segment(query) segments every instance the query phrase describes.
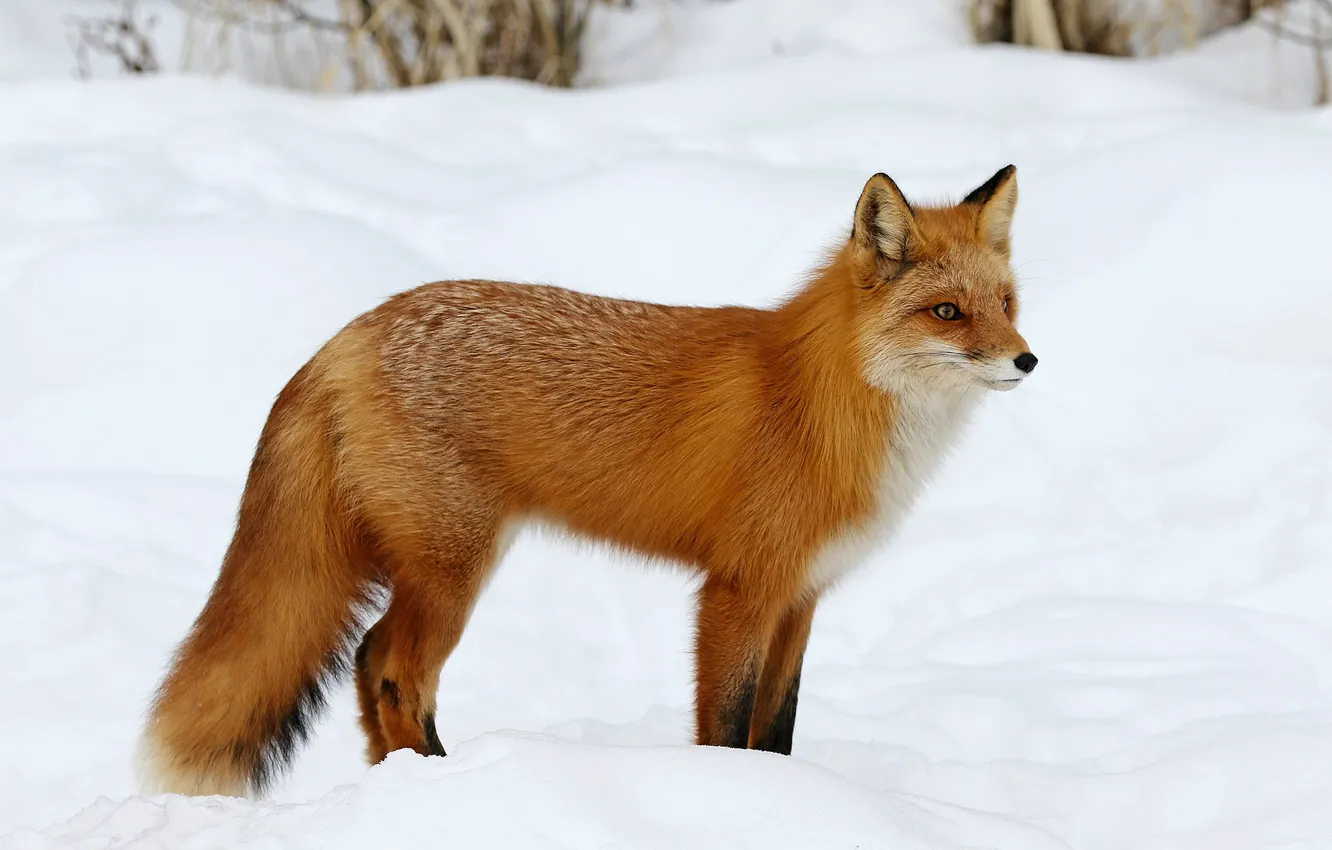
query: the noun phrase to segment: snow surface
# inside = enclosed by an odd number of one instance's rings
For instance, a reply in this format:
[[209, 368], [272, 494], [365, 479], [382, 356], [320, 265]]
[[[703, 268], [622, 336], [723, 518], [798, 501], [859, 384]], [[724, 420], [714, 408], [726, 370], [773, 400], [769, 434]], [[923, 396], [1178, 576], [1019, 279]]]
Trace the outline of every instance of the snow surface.
[[[86, 85], [31, 71], [0, 86], [0, 618], [0, 848], [793, 847], [1198, 848], [1332, 848], [1332, 239], [1332, 111], [1282, 111], [1253, 102], [1272, 82], [1210, 71], [1253, 67], [1239, 32], [1195, 56], [1134, 64], [966, 46], [957, 22], [917, 0], [842, 2], [817, 25], [798, 2], [735, 0], [722, 8], [602, 18], [592, 64], [604, 78], [642, 81], [567, 93], [493, 80], [361, 98], [314, 97], [219, 80], [176, 77]], [[277, 389], [330, 333], [392, 292], [447, 276], [501, 276], [678, 303], [772, 303], [838, 237], [867, 175], [887, 170], [915, 197], [959, 195], [1011, 160], [1021, 173], [1015, 249], [1023, 281], [1023, 330], [1042, 364], [1020, 391], [988, 399], [965, 441], [894, 542], [820, 607], [806, 662], [794, 757], [690, 747], [689, 583], [582, 543], [527, 534], [518, 540], [442, 677], [438, 721], [447, 759], [400, 753], [367, 770], [347, 688], [272, 802], [133, 796], [131, 756], [146, 700], [216, 575], [255, 438]], [[801, 49], [766, 55], [757, 46], [805, 28]], [[634, 53], [665, 15], [670, 39]]]

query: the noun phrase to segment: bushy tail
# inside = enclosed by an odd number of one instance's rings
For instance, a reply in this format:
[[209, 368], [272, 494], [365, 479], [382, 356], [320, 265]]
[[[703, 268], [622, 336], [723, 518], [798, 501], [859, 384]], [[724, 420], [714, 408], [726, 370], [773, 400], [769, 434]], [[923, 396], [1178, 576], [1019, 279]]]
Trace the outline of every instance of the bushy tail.
[[368, 563], [354, 521], [335, 483], [334, 421], [326, 398], [306, 365], [278, 396], [261, 436], [241, 501], [236, 531], [206, 605], [179, 648], [153, 702], [139, 750], [139, 780], [144, 793], [261, 795], [309, 735], [312, 722], [325, 706], [326, 686], [347, 667], [348, 648], [369, 583]]

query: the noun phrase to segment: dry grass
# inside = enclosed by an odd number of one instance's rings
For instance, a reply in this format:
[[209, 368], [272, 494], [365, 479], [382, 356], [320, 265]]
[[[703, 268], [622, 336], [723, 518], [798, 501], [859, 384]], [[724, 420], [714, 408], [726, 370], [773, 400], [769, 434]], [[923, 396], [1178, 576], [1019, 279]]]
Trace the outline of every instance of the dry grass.
[[1153, 55], [1176, 47], [1194, 47], [1203, 35], [1251, 19], [1284, 41], [1309, 48], [1314, 69], [1317, 103], [1332, 103], [1332, 77], [1328, 56], [1332, 49], [1332, 0], [1306, 0], [1300, 4], [1279, 0], [1071, 0], [970, 0], [969, 12], [973, 38], [980, 43], [1004, 42], [1046, 49], [1083, 52], [1114, 56]]
[[358, 88], [373, 87], [380, 79], [395, 88], [480, 76], [516, 77], [555, 86], [570, 86], [579, 67], [581, 41], [592, 0], [342, 0], [342, 20], [348, 32], [348, 56]]
[[[364, 90], [408, 87], [478, 76], [512, 77], [564, 88], [573, 84], [580, 65], [582, 39], [594, 3], [624, 4], [628, 0], [169, 0], [187, 16], [182, 61], [184, 69], [211, 73], [238, 72], [245, 76], [299, 88]], [[82, 68], [89, 53], [116, 57], [126, 71], [151, 72], [158, 66], [142, 17], [134, 14], [134, 0], [105, 0], [103, 13], [70, 20]]]
[[1194, 46], [1203, 35], [1251, 16], [1254, 3], [1249, 0], [970, 0], [970, 16], [973, 35], [978, 42], [1006, 42], [1048, 49], [1118, 56], [1153, 54], [1181, 46]]
[[[312, 63], [319, 68], [317, 86], [332, 87], [345, 77], [356, 90], [417, 86], [475, 76], [502, 76], [530, 80], [554, 86], [571, 86], [579, 66], [581, 41], [593, 0], [338, 0], [336, 15], [321, 18], [299, 0], [174, 0], [190, 14], [196, 62], [230, 54], [225, 40], [240, 36], [258, 44], [272, 59], [278, 73], [288, 85], [310, 85], [310, 79], [293, 79], [303, 70], [307, 76]], [[303, 62], [294, 62], [288, 54], [293, 42], [302, 44]]]

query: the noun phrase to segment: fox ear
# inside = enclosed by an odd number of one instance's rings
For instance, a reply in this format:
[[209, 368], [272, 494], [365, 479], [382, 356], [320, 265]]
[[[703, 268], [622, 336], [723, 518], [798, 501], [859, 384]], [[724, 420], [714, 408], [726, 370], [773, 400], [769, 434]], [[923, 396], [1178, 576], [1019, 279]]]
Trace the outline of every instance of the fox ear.
[[979, 207], [979, 235], [986, 243], [1005, 256], [1010, 255], [1011, 241], [1011, 226], [1015, 211], [1018, 196], [1015, 166], [1010, 164], [1001, 169], [986, 182], [966, 196], [962, 203]]
[[913, 246], [919, 238], [915, 217], [910, 205], [894, 181], [882, 172], [871, 177], [865, 185], [857, 204], [851, 240], [857, 248], [876, 257], [889, 267], [889, 278], [908, 260]]

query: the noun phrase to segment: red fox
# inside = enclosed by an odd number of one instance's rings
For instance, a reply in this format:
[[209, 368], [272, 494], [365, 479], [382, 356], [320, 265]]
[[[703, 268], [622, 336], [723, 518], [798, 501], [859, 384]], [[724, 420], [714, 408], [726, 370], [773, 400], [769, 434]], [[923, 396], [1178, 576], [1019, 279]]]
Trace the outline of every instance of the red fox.
[[[550, 286], [472, 280], [432, 283], [394, 296], [335, 334], [283, 387], [262, 430], [239, 507], [236, 529], [207, 602], [178, 650], [151, 707], [139, 754], [144, 791], [261, 796], [304, 744], [335, 676], [352, 671], [371, 764], [398, 748], [444, 756], [434, 719], [439, 676], [492, 572], [521, 524], [538, 521], [697, 571], [695, 742], [790, 754], [804, 652], [818, 598], [896, 527], [985, 390], [1012, 390], [1038, 362], [1015, 327], [1018, 305], [1010, 255], [1010, 227], [1017, 201], [1016, 168], [1008, 165], [955, 205], [912, 206], [888, 175], [871, 176], [860, 194], [849, 235], [794, 294], [773, 309], [683, 307], [599, 297]], [[390, 604], [355, 648], [361, 619], [386, 588]]]

